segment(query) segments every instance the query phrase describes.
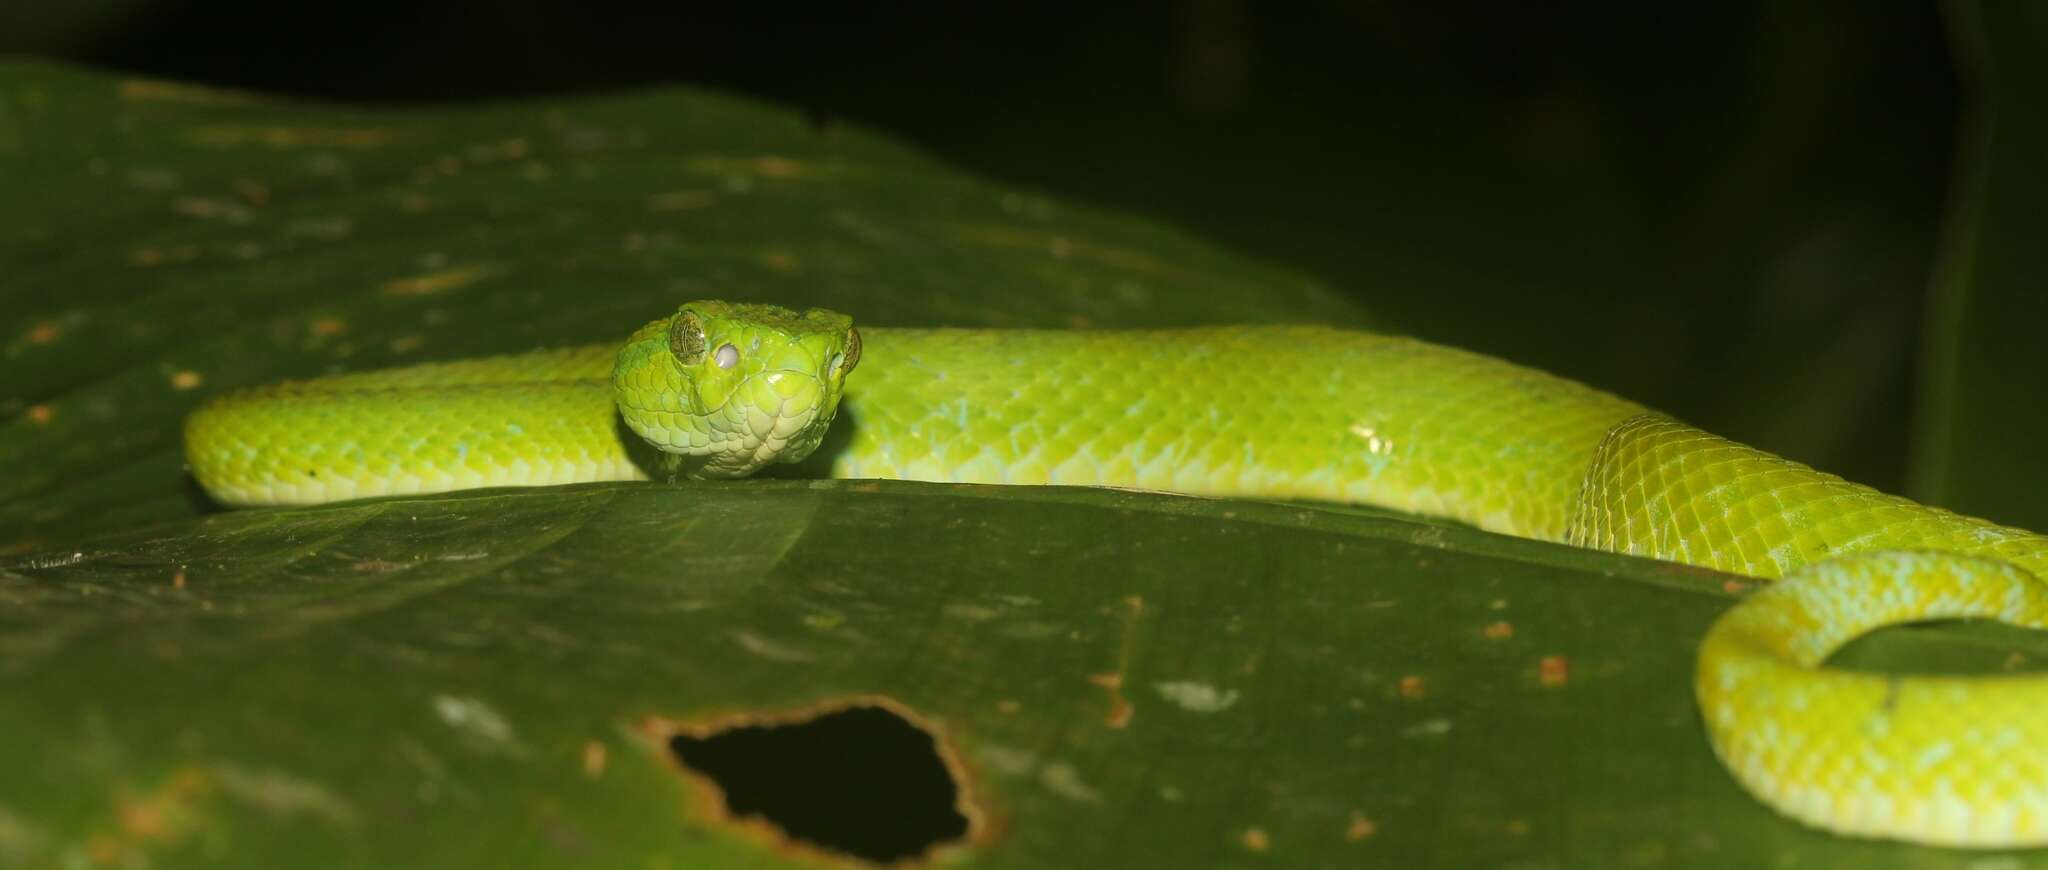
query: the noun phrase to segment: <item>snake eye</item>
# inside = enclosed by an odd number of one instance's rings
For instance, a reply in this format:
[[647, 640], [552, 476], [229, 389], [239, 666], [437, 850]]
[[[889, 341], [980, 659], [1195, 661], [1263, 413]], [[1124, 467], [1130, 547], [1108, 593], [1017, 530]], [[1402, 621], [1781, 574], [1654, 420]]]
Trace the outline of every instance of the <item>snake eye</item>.
[[681, 363], [687, 366], [699, 364], [703, 359], [706, 345], [706, 340], [700, 323], [694, 315], [686, 312], [678, 314], [671, 322], [668, 338], [670, 352]]
[[843, 353], [843, 360], [840, 365], [839, 372], [842, 376], [852, 371], [858, 362], [860, 357], [862, 344], [860, 335], [856, 329], [849, 327]]
[[738, 365], [740, 360], [740, 352], [733, 344], [724, 344], [719, 347], [715, 353], [714, 360], [717, 366], [722, 369], [732, 369]]

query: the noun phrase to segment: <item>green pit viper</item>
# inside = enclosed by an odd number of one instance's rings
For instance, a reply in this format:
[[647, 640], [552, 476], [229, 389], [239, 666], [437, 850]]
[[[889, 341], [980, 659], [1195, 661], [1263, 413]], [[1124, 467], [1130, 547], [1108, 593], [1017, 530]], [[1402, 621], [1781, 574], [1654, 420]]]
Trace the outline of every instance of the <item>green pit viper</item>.
[[[703, 300], [642, 327], [624, 342], [291, 382], [216, 396], [187, 418], [186, 453], [194, 477], [224, 505], [302, 504], [381, 495], [668, 476], [729, 479], [812, 454], [837, 414], [850, 413], [856, 425], [830, 459], [832, 476], [1018, 484], [1107, 485], [1200, 494], [1363, 503], [1463, 521], [1490, 531], [1776, 579], [1722, 615], [1700, 643], [1694, 693], [1714, 751], [1742, 785], [1781, 813], [1832, 832], [1960, 846], [2048, 844], [2048, 678], [1896, 676], [1825, 668], [1823, 659], [1854, 636], [1893, 622], [1973, 616], [2048, 627], [2048, 538], [1900, 499], [1706, 433], [1604, 392], [1493, 358], [1399, 337], [1306, 326], [1237, 326], [1166, 331], [856, 329], [845, 314]], [[657, 451], [622, 435], [621, 422]]]

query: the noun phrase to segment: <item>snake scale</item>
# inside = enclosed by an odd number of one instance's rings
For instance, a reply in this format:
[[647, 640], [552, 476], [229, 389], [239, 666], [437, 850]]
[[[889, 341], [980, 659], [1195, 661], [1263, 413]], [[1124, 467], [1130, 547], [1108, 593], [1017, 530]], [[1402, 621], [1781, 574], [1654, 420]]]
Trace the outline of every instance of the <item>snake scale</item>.
[[1938, 618], [1981, 617], [2048, 628], [2048, 538], [1914, 503], [1715, 436], [1587, 386], [1498, 360], [1411, 339], [1310, 326], [1234, 326], [1167, 331], [861, 330], [835, 312], [703, 300], [638, 329], [626, 342], [290, 382], [217, 396], [187, 418], [186, 457], [196, 480], [224, 505], [303, 504], [380, 495], [670, 476], [726, 479], [811, 455], [836, 416], [852, 416], [852, 431], [828, 458], [833, 476], [1021, 484], [1109, 485], [1202, 494], [1359, 502], [1459, 520], [1496, 532], [1776, 579], [1722, 615], [1700, 644], [1694, 691], [1713, 749], [1743, 787], [1787, 816], [1836, 833], [1959, 846], [2048, 845], [2048, 679], [2026, 676], [1901, 676], [1830, 669], [1822, 661], [1841, 644], [1881, 625]]

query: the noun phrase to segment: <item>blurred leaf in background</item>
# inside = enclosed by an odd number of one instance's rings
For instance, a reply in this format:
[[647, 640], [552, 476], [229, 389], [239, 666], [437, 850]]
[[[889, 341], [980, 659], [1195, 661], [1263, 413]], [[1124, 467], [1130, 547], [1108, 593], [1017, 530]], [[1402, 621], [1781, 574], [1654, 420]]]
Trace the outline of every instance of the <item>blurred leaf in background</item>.
[[2048, 528], [2048, 460], [2042, 448], [2041, 380], [2048, 367], [2048, 342], [2041, 337], [2048, 320], [2048, 244], [2040, 204], [2048, 199], [2048, 174], [2038, 157], [2048, 145], [2048, 122], [2036, 108], [2048, 97], [2048, 9], [2025, 3], [1955, 3], [1957, 57], [1971, 85], [1971, 101], [1962, 130], [1942, 266], [1936, 277], [1925, 336], [1922, 413], [1917, 418], [1914, 491], [1931, 502], [2033, 528]]
[[19, 53], [54, 54], [84, 54], [110, 50], [110, 44], [122, 42], [123, 34], [131, 34], [154, 12], [167, 5], [161, 0], [79, 0], [65, 3], [0, 3], [0, 55]]

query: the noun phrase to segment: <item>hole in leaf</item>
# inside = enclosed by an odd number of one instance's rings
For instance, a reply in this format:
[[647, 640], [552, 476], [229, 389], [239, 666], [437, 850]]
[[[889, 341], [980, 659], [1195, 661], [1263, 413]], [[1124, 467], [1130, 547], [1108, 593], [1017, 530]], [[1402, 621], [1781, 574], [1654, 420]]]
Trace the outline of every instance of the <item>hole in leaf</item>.
[[953, 764], [931, 732], [885, 705], [863, 703], [830, 710], [811, 710], [776, 721], [738, 719], [669, 734], [669, 747], [683, 766], [707, 779], [719, 791], [727, 816], [763, 821], [797, 843], [883, 864], [923, 857], [939, 846], [965, 839], [976, 826]]

